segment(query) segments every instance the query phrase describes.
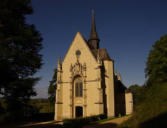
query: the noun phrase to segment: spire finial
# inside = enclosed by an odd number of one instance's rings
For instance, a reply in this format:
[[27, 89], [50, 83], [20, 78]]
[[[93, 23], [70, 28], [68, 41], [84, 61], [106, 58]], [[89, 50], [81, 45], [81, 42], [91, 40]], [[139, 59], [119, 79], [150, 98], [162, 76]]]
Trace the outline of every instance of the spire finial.
[[117, 71], [114, 72], [114, 73], [117, 78]]
[[61, 57], [59, 55], [58, 61], [58, 65], [57, 67], [60, 71], [61, 67]]
[[122, 81], [122, 78], [120, 73], [119, 72], [118, 80]]
[[91, 35], [92, 33], [92, 32], [96, 32], [95, 19], [94, 9], [92, 9], [92, 18], [91, 16], [92, 20], [91, 26], [92, 24], [91, 29]]
[[94, 13], [94, 9], [92, 9], [92, 15], [91, 19], [92, 17], [91, 26], [91, 31], [89, 39], [89, 43], [91, 48], [98, 49], [99, 47], [99, 39], [98, 35], [96, 31], [95, 18]]
[[61, 64], [61, 57], [59, 56], [58, 60], [58, 64]]

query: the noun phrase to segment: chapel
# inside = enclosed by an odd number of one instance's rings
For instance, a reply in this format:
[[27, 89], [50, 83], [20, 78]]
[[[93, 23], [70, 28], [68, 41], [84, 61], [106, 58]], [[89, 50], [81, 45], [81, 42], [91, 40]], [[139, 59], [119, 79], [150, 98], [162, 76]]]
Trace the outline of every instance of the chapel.
[[107, 116], [108, 118], [116, 116], [120, 116], [130, 114], [133, 112], [133, 99], [132, 94], [125, 86], [122, 82], [121, 73], [117, 74], [114, 70], [114, 61], [109, 55], [106, 49], [99, 47], [100, 39], [97, 33], [96, 29], [94, 11], [92, 11], [91, 30], [89, 39], [87, 40], [80, 34], [82, 33], [77, 32], [62, 62], [59, 56], [57, 67], [57, 86], [56, 91], [55, 114], [55, 120], [61, 120], [71, 118], [86, 117], [90, 116], [103, 114]]

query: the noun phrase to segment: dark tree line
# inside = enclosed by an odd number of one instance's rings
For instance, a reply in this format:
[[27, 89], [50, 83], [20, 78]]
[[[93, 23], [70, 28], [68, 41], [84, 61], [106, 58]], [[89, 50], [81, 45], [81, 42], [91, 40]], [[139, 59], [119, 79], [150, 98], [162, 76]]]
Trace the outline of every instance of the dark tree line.
[[52, 79], [50, 82], [48, 89], [48, 93], [49, 97], [48, 96], [49, 102], [53, 105], [54, 105], [56, 96], [56, 92], [57, 82], [57, 69], [55, 69], [54, 72]]
[[42, 56], [39, 52], [42, 48], [42, 43], [41, 45], [42, 38], [39, 32], [33, 24], [27, 24], [25, 16], [34, 13], [31, 4], [31, 0], [1, 0], [0, 3], [0, 93], [4, 98], [7, 105], [7, 112], [11, 114], [11, 115], [15, 115], [19, 116], [23, 114], [24, 108], [29, 100], [31, 96], [35, 96], [36, 94], [34, 87], [35, 83], [40, 79], [32, 76], [41, 68], [42, 62]]

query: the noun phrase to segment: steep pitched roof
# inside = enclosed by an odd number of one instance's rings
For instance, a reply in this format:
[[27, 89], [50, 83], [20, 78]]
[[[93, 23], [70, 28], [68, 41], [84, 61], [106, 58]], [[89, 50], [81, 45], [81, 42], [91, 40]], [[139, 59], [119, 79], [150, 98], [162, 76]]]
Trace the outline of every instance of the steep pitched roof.
[[96, 58], [97, 58], [98, 50], [99, 50], [100, 59], [103, 60], [112, 60], [113, 61], [108, 54], [107, 50], [104, 48], [101, 48], [97, 49], [93, 49], [91, 50], [93, 54], [95, 57]]

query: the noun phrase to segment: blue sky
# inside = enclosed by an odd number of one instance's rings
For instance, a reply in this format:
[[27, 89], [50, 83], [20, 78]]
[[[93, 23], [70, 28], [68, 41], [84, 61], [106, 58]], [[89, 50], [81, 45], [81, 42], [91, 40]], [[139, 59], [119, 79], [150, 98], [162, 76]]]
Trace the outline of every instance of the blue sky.
[[58, 56], [60, 56], [63, 58], [75, 35], [79, 31], [87, 40], [90, 34], [91, 22], [91, 10], [94, 9], [95, 11], [96, 28], [100, 39], [100, 48], [106, 48], [111, 57], [115, 62], [115, 70], [120, 73], [121, 71], [123, 82], [128, 88], [129, 85], [136, 84], [142, 85], [145, 81], [145, 76], [144, 69], [146, 65], [146, 60], [153, 43], [158, 40], [162, 36], [167, 34], [167, 0], [32, 0], [32, 6], [34, 9], [34, 15], [27, 15], [27, 23], [31, 24], [35, 24], [36, 28], [40, 31], [44, 39], [42, 43], [44, 48], [41, 52], [43, 55], [43, 61], [44, 65], [35, 76], [41, 77], [41, 79], [36, 86], [36, 89], [38, 93], [38, 97], [47, 97], [47, 88], [51, 79], [53, 74], [53, 70], [56, 68]]

